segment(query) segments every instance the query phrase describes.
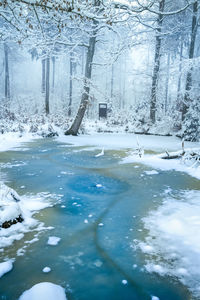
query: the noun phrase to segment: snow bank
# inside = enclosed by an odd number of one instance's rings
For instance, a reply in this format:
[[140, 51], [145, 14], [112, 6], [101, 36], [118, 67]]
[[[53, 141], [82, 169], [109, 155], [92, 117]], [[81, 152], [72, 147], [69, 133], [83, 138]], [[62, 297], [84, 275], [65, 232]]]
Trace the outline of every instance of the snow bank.
[[147, 217], [143, 219], [145, 229], [147, 229], [149, 233], [145, 240], [138, 243], [139, 248], [145, 253], [146, 261], [145, 269], [149, 272], [154, 272], [160, 274], [161, 276], [166, 275], [175, 276], [193, 292], [196, 296], [200, 297], [200, 235], [197, 234], [200, 230], [200, 191], [185, 191], [180, 195], [178, 199], [171, 197], [166, 198], [162, 205], [156, 210], [151, 212]]
[[33, 135], [30, 133], [25, 133], [22, 135], [19, 133], [14, 132], [10, 132], [8, 133], [0, 134], [0, 152], [1, 152], [16, 148], [17, 147], [22, 143], [24, 143], [29, 142], [32, 138], [33, 140]]
[[0, 278], [5, 274], [12, 270], [13, 266], [13, 260], [8, 260], [8, 261], [0, 263]]
[[180, 159], [172, 159], [170, 160], [161, 158], [161, 155], [145, 155], [141, 158], [137, 155], [130, 154], [120, 162], [121, 164], [126, 163], [135, 163], [144, 164], [160, 170], [167, 171], [174, 170], [187, 173], [191, 176], [200, 179], [200, 166], [193, 167], [189, 165], [186, 165], [185, 162]]
[[65, 293], [65, 289], [60, 286], [49, 282], [42, 282], [35, 285], [30, 289], [26, 291], [20, 296], [19, 300], [63, 300], [67, 300]]
[[4, 221], [8, 221], [16, 219], [20, 214], [24, 220], [22, 223], [17, 223], [8, 228], [1, 228], [0, 233], [0, 250], [5, 247], [10, 246], [15, 240], [19, 240], [24, 237], [24, 234], [29, 231], [34, 230], [38, 231], [46, 229], [42, 223], [33, 218], [34, 213], [38, 211], [47, 207], [52, 207], [51, 199], [55, 199], [55, 195], [53, 195], [46, 193], [40, 193], [36, 195], [31, 195], [27, 196], [27, 195], [21, 197], [13, 190], [2, 183], [0, 183], [0, 226]]
[[[138, 143], [141, 148], [146, 151], [150, 150], [159, 153], [167, 151], [179, 151], [182, 147], [180, 139], [176, 137], [160, 136], [137, 135], [135, 134], [100, 134], [86, 135], [81, 135], [76, 137], [72, 136], [61, 136], [56, 139], [60, 142], [66, 143], [66, 147], [71, 146], [77, 147], [80, 146], [90, 147], [83, 150], [89, 150], [102, 149], [102, 148], [106, 150], [111, 149], [131, 149], [134, 151], [121, 161], [121, 163], [140, 163], [148, 165], [158, 169], [167, 171], [173, 169], [177, 171], [186, 172], [190, 175], [199, 179], [200, 179], [200, 166], [194, 168], [190, 166], [184, 165], [186, 164], [177, 159], [169, 160], [164, 160], [158, 155], [150, 155], [146, 154], [141, 157], [135, 154], [134, 150], [138, 148]], [[191, 150], [195, 150], [200, 148], [200, 143], [185, 142], [185, 149]], [[157, 170], [154, 170], [154, 174], [153, 173], [149, 174], [146, 171], [146, 174], [150, 175], [156, 175]]]
[[[134, 149], [138, 148], [138, 144], [146, 150], [151, 150], [157, 152], [163, 152], [167, 149], [169, 151], [176, 151], [181, 149], [181, 141], [178, 137], [157, 136], [130, 134], [108, 134], [102, 133], [104, 134], [98, 133], [100, 134], [85, 135], [75, 136], [77, 137], [71, 136], [61, 136], [57, 138], [58, 141], [63, 143], [70, 144], [74, 146], [94, 146], [101, 149], [103, 148], [108, 149]], [[185, 148], [188, 147], [192, 148], [195, 147], [200, 147], [200, 143], [185, 142]]]
[[22, 212], [20, 207], [19, 204], [20, 199], [18, 195], [15, 191], [11, 189], [1, 182], [0, 183], [0, 227], [6, 221], [14, 220], [15, 219], [22, 215]]

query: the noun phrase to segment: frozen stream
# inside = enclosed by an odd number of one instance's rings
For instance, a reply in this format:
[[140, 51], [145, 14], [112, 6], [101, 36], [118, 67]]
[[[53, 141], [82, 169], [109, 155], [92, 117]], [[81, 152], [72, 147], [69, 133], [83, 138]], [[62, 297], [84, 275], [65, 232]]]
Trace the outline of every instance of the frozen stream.
[[[60, 285], [65, 288], [68, 299], [81, 300], [136, 300], [157, 299], [151, 297], [155, 296], [162, 300], [184, 300], [193, 299], [188, 289], [172, 276], [160, 276], [155, 273], [147, 273], [144, 267], [145, 259], [139, 248], [134, 247], [133, 240], [145, 240], [147, 233], [141, 220], [152, 210], [162, 204], [163, 194], [169, 187], [178, 195], [181, 190], [198, 190], [200, 181], [183, 173], [172, 171], [159, 172], [159, 175], [154, 176], [145, 172], [153, 169], [141, 164], [118, 164], [125, 155], [125, 151], [115, 151], [107, 150], [104, 156], [94, 157], [100, 151], [82, 149], [80, 147], [66, 147], [62, 144], [49, 139], [31, 141], [26, 144], [27, 148], [16, 151], [10, 151], [0, 153], [0, 162], [3, 166], [2, 174], [8, 185], [16, 190], [20, 195], [47, 192], [51, 194], [50, 200], [54, 206], [40, 211], [35, 217], [54, 229], [41, 231], [35, 243], [26, 243], [34, 238], [36, 232], [27, 233], [22, 240], [17, 241], [11, 246], [4, 249], [0, 254], [0, 262], [7, 258], [15, 258], [13, 270], [0, 278], [0, 300], [17, 300], [22, 293], [37, 283], [47, 281]], [[46, 244], [50, 236], [55, 236], [61, 238], [60, 242], [54, 246]], [[50, 267], [52, 272], [46, 273], [42, 272], [44, 267]], [[24, 249], [20, 253], [19, 249]]]

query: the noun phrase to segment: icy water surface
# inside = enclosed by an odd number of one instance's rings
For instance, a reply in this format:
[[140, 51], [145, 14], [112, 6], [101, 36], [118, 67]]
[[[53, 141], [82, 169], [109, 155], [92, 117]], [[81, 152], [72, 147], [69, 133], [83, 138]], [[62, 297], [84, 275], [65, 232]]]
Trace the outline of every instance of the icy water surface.
[[[35, 194], [42, 192], [47, 192], [53, 194], [52, 199], [54, 206], [40, 211], [35, 217], [54, 229], [41, 232], [36, 242], [28, 245], [23, 256], [16, 255], [18, 250], [34, 237], [34, 233], [27, 233], [23, 239], [14, 243], [11, 247], [5, 249], [0, 255], [0, 262], [6, 258], [16, 258], [13, 270], [3, 276], [0, 280], [0, 300], [16, 300], [23, 292], [39, 282], [46, 281], [61, 285], [65, 288], [68, 299], [79, 300], [143, 300], [150, 299], [155, 296], [162, 300], [186, 300], [193, 299], [188, 290], [175, 279], [145, 272], [144, 267], [144, 257], [139, 250], [133, 247], [133, 241], [144, 239], [147, 233], [143, 227], [142, 218], [161, 204], [164, 191], [169, 187], [177, 192], [187, 189], [198, 189], [198, 181], [185, 174], [173, 171], [169, 172], [159, 172], [159, 176], [148, 175], [144, 172], [153, 169], [142, 165], [127, 164], [121, 165], [117, 164], [126, 153], [117, 151], [106, 151], [105, 155], [98, 158], [94, 156], [100, 151], [86, 151], [76, 147], [67, 147], [50, 139], [33, 141], [26, 145], [27, 149], [0, 153], [0, 163], [4, 164], [3, 175], [8, 185], [16, 190], [21, 195], [30, 193]], [[47, 244], [49, 236], [55, 236], [61, 238], [60, 242], [55, 247]], [[51, 273], [43, 273], [42, 269], [47, 266], [51, 268]]]

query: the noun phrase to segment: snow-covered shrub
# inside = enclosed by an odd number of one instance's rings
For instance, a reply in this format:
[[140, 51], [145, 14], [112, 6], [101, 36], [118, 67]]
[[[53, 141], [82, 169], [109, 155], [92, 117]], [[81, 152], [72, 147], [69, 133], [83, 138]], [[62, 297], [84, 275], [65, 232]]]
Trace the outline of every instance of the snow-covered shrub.
[[191, 150], [192, 151], [186, 151], [184, 155], [182, 156], [182, 160], [184, 164], [195, 167], [200, 165], [200, 150], [195, 151]]
[[192, 103], [186, 115], [184, 122], [184, 129], [183, 136], [186, 141], [191, 141], [195, 142], [200, 140], [200, 99], [198, 99]]

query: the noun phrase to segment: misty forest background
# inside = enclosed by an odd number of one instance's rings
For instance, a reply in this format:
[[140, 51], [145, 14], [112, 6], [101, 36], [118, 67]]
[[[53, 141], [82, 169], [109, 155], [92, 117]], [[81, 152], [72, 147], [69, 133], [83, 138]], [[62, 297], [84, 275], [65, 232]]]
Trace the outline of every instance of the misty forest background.
[[[196, 141], [200, 140], [200, 49], [199, 45], [200, 37], [199, 24], [200, 12], [200, 1], [188, 0], [142, 0], [138, 1], [74, 0], [63, 1], [37, 0], [0, 1], [0, 129], [1, 133], [12, 131], [27, 132], [38, 132], [45, 128], [48, 134], [56, 134], [57, 127], [67, 134], [75, 135], [79, 132], [86, 132], [86, 123], [100, 131], [110, 131], [113, 127], [127, 132], [132, 132], [164, 134], [174, 134], [187, 140]], [[108, 103], [108, 118], [103, 122], [105, 126], [101, 128], [98, 118], [98, 103]]]

